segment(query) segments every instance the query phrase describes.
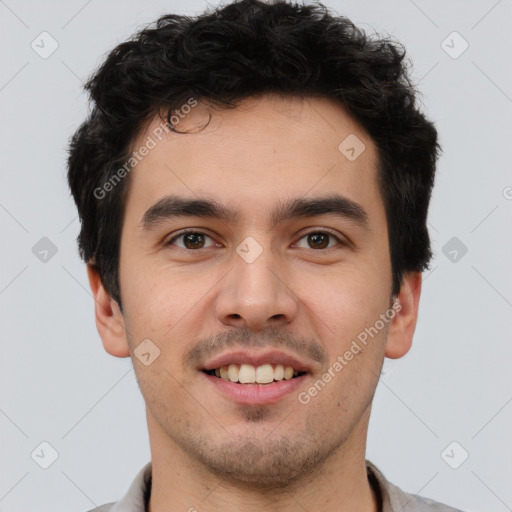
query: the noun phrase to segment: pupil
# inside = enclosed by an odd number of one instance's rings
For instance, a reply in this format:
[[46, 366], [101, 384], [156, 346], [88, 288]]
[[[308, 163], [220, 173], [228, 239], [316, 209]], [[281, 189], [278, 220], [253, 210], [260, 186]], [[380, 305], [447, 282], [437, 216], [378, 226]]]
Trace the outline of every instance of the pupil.
[[189, 248], [197, 248], [197, 245], [201, 245], [203, 242], [203, 237], [204, 236], [199, 233], [188, 233], [185, 237], [185, 245]]
[[[318, 243], [322, 246], [319, 248], [325, 248], [328, 244], [328, 238], [326, 234], [322, 233], [313, 233], [308, 236], [310, 242], [311, 242], [318, 247]], [[324, 242], [323, 244], [322, 242], [322, 237]]]

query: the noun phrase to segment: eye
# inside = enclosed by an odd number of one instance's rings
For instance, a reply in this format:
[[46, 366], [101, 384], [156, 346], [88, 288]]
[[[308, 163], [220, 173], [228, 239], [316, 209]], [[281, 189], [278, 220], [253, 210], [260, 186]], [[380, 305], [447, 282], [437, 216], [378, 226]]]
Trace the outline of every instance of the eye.
[[[175, 245], [181, 249], [196, 250], [214, 246], [215, 243], [210, 244], [209, 246], [205, 245], [206, 239], [213, 241], [211, 237], [202, 232], [189, 230], [190, 231], [184, 231], [170, 239], [165, 245]], [[182, 245], [173, 243], [176, 241], [182, 239]]]
[[333, 239], [338, 242], [338, 245], [344, 245], [340, 238], [328, 231], [313, 231], [301, 236], [300, 240], [306, 239], [306, 243], [310, 246], [305, 248], [322, 249], [331, 248], [333, 245], [329, 245], [330, 241], [329, 239]]

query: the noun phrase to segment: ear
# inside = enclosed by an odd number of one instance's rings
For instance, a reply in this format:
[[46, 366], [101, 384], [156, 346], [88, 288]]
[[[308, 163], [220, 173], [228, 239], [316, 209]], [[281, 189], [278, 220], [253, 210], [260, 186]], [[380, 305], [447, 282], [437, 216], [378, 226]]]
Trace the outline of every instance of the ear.
[[117, 357], [130, 357], [129, 345], [127, 341], [125, 329], [124, 319], [117, 303], [106, 290], [103, 285], [101, 278], [95, 266], [91, 264], [87, 264], [87, 270], [89, 281], [95, 304], [95, 316], [97, 329], [103, 343], [104, 349], [110, 354]]
[[396, 312], [390, 324], [386, 343], [385, 356], [392, 359], [396, 359], [402, 357], [410, 350], [417, 320], [420, 295], [421, 291], [422, 276], [421, 272], [406, 272], [403, 277], [400, 292], [392, 308]]

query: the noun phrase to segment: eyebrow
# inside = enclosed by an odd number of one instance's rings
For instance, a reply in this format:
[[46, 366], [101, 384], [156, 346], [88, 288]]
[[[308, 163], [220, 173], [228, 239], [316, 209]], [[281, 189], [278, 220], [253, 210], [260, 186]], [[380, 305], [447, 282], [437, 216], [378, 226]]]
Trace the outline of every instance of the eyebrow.
[[[366, 210], [359, 204], [343, 196], [337, 194], [324, 197], [306, 198], [296, 198], [279, 204], [270, 216], [270, 222], [272, 229], [285, 221], [298, 218], [306, 218], [315, 216], [333, 214], [339, 217], [352, 221], [360, 227], [367, 231], [371, 231]], [[159, 200], [144, 213], [140, 225], [145, 230], [150, 230], [159, 224], [178, 217], [193, 217], [217, 219], [228, 224], [237, 224], [241, 217], [238, 212], [216, 201], [208, 199], [190, 199], [172, 195], [168, 195]]]

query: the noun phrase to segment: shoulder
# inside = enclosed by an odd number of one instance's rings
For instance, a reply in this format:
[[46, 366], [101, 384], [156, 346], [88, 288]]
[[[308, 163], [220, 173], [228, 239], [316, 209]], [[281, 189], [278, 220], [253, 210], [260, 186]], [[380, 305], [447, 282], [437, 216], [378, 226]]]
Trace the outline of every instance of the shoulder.
[[383, 512], [391, 512], [397, 510], [404, 512], [462, 512], [462, 511], [431, 499], [404, 492], [397, 486], [388, 481], [380, 470], [370, 462], [366, 461], [367, 470], [369, 479], [377, 483], [382, 503], [382, 508]]
[[88, 512], [107, 512], [111, 511], [113, 507], [116, 503], [114, 502], [106, 504], [100, 506], [100, 507], [89, 510]]
[[395, 498], [402, 508], [403, 512], [463, 512], [459, 509], [457, 509], [431, 499], [411, 494], [404, 492], [400, 489], [392, 484], [389, 484]]
[[141, 512], [145, 510], [147, 500], [151, 487], [152, 464], [149, 461], [137, 474], [132, 482], [125, 495], [118, 501], [105, 504], [88, 511], [89, 512]]

